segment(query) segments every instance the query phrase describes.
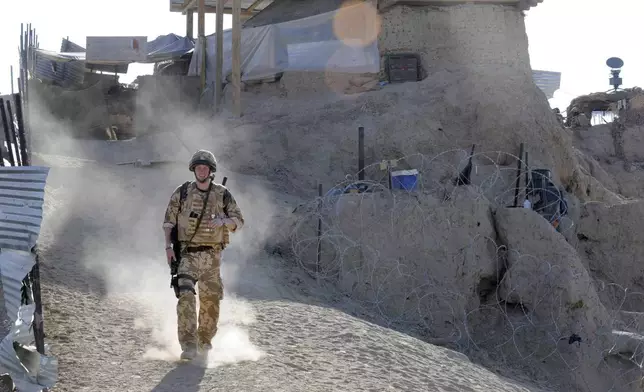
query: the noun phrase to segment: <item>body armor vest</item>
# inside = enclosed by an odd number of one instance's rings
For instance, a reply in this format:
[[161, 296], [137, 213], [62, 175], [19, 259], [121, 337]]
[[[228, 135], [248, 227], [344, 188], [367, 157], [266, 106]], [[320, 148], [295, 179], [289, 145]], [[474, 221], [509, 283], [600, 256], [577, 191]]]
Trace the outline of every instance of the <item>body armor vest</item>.
[[214, 218], [226, 218], [224, 207], [224, 194], [228, 189], [218, 184], [213, 183], [204, 213], [203, 217], [196, 233], [195, 232], [196, 225], [207, 195], [207, 191], [200, 191], [193, 182], [188, 188], [188, 192], [181, 211], [178, 218], [178, 237], [179, 241], [185, 243], [192, 239], [188, 246], [198, 246], [202, 245], [211, 246], [219, 245], [224, 246], [228, 243], [228, 230], [223, 226], [212, 228], [209, 226]]

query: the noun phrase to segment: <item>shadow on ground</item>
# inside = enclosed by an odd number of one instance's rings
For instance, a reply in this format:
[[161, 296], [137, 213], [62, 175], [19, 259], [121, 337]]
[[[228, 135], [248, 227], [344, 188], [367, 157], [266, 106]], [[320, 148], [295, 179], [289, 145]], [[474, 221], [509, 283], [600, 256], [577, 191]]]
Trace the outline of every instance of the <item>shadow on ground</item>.
[[41, 275], [48, 285], [54, 284], [85, 294], [93, 294], [104, 295], [106, 291], [105, 281], [97, 273], [87, 269], [86, 264], [87, 257], [91, 258], [91, 252], [85, 249], [81, 240], [87, 233], [91, 233], [98, 229], [98, 223], [80, 216], [71, 216], [64, 219], [57, 234], [48, 233], [48, 227], [44, 224], [42, 230], [44, 235], [50, 235], [54, 237], [51, 242], [39, 241], [39, 252], [41, 263]]
[[177, 391], [188, 392], [199, 392], [201, 382], [205, 374], [205, 367], [202, 367], [187, 363], [188, 364], [180, 364], [169, 372], [150, 392], [173, 392]]
[[[405, 334], [427, 342], [431, 332], [419, 326], [416, 327], [389, 322], [380, 315], [362, 305], [343, 294], [330, 280], [317, 280], [305, 272], [295, 261], [291, 260], [285, 255], [274, 253], [275, 249], [258, 250], [247, 262], [236, 265], [239, 258], [237, 249], [232, 247], [224, 251], [222, 261], [222, 276], [225, 290], [240, 298], [253, 302], [260, 302], [267, 301], [299, 303], [305, 305], [334, 309], [357, 319]], [[449, 348], [456, 348], [445, 345]]]

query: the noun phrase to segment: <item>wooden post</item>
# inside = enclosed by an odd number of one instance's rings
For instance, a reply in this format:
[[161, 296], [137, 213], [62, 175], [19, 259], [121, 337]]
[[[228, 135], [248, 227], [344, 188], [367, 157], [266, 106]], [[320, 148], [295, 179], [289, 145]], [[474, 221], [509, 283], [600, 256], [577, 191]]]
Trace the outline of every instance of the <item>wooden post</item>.
[[232, 92], [234, 108], [234, 113], [236, 117], [241, 117], [241, 22], [240, 18], [241, 10], [241, 0], [233, 0], [232, 15], [232, 65]]
[[216, 50], [215, 91], [215, 109], [217, 112], [221, 109], [222, 93], [223, 65], [223, 26], [224, 6], [227, 0], [217, 0], [216, 13]]
[[192, 10], [191, 9], [187, 11], [186, 16], [186, 37], [190, 39], [194, 39], [194, 14]]
[[205, 25], [205, 0], [198, 0], [198, 30], [199, 44], [201, 47], [201, 51], [200, 82], [200, 92], [202, 95], [205, 90], [206, 80], [206, 60], [207, 52], [206, 54]]

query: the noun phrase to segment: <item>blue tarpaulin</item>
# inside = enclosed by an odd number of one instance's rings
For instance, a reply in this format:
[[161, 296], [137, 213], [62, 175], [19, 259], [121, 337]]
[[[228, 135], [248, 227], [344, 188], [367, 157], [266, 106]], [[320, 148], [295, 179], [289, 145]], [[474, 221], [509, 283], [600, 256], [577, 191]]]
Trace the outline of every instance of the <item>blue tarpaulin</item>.
[[158, 62], [178, 58], [193, 51], [195, 45], [194, 40], [187, 37], [181, 37], [175, 34], [169, 34], [164, 36], [160, 36], [147, 44], [148, 54], [148, 62]]

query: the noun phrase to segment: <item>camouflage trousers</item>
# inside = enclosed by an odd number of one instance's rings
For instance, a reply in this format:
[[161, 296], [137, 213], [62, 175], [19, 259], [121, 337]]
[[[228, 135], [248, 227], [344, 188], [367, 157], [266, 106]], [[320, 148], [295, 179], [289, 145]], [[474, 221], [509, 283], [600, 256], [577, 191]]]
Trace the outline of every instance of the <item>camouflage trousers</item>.
[[[192, 253], [184, 252], [178, 270], [178, 282], [180, 293], [177, 305], [178, 338], [182, 349], [201, 347], [209, 345], [216, 333], [220, 310], [220, 302], [223, 298], [223, 286], [220, 273], [221, 250], [216, 249]], [[199, 297], [199, 315], [196, 314], [196, 306], [195, 285], [197, 286]]]

